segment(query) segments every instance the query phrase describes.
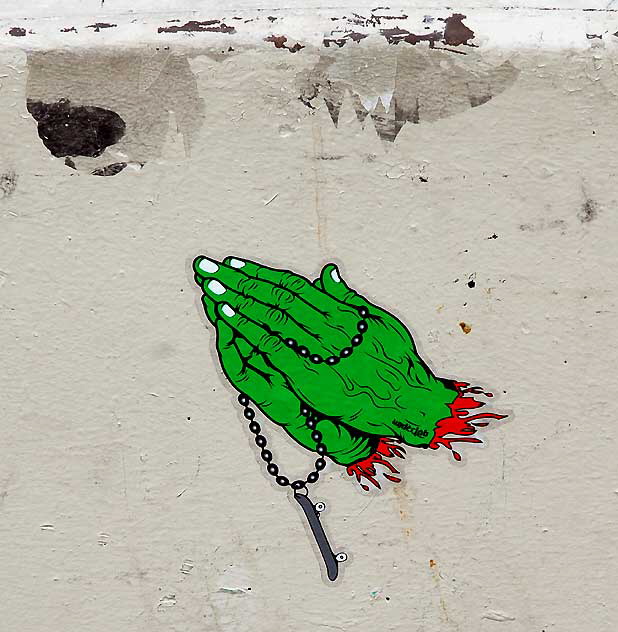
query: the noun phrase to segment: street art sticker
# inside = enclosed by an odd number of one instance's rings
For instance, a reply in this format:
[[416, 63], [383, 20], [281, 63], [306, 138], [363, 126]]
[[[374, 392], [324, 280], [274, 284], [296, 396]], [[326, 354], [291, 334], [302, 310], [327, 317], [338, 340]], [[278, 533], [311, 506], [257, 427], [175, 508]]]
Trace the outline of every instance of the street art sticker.
[[[351, 289], [343, 280], [336, 265], [328, 263], [314, 282], [290, 271], [274, 269], [254, 262], [229, 257], [220, 262], [201, 256], [194, 260], [195, 281], [203, 290], [202, 301], [206, 316], [216, 331], [217, 355], [226, 378], [239, 393], [238, 399], [267, 471], [281, 488], [291, 487], [295, 500], [301, 505], [324, 561], [329, 580], [337, 579], [339, 563], [346, 560], [345, 553], [334, 554], [319, 520], [324, 503], [313, 503], [308, 497], [308, 486], [317, 482], [328, 460], [344, 468], [364, 490], [381, 487], [380, 478], [400, 483], [399, 472], [391, 459], [405, 457], [405, 446], [435, 450], [442, 447], [449, 450], [456, 461], [462, 460], [457, 444], [482, 443], [477, 431], [506, 416], [479, 410], [494, 396], [478, 386], [436, 376], [420, 356], [410, 332], [399, 319]], [[267, 419], [282, 427], [293, 440], [317, 455], [313, 469], [305, 478], [292, 480], [279, 470], [256, 415], [258, 411]]]

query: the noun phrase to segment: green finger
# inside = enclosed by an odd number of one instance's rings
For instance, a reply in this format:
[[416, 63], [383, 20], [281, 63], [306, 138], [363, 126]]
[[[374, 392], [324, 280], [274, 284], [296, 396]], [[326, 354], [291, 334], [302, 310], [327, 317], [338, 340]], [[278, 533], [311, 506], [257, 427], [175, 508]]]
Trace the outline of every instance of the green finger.
[[205, 257], [198, 257], [193, 264], [196, 274], [196, 282], [206, 290], [210, 290], [211, 296], [218, 296], [224, 293], [225, 289], [231, 289], [240, 294], [257, 300], [263, 303], [286, 311], [289, 316], [298, 323], [315, 323], [321, 316], [321, 311], [303, 300], [299, 300], [298, 295], [282, 287], [265, 280], [261, 280], [247, 275], [242, 271], [226, 265], [218, 263]]
[[224, 264], [236, 269], [240, 270], [246, 275], [253, 278], [267, 281], [286, 290], [299, 297], [318, 310], [326, 313], [332, 310], [334, 307], [332, 300], [317, 289], [305, 278], [288, 270], [273, 269], [255, 262], [228, 257], [224, 260]]
[[338, 268], [335, 264], [330, 263], [323, 267], [320, 277], [319, 284], [320, 289], [339, 301], [357, 307], [369, 307], [370, 303], [350, 288], [347, 285], [341, 278]]
[[300, 356], [293, 350], [285, 345], [281, 338], [271, 333], [265, 328], [251, 320], [241, 313], [237, 313], [228, 303], [218, 304], [218, 315], [234, 330], [265, 355], [271, 365], [281, 373], [296, 379], [311, 377], [308, 374], [311, 370], [307, 361]]
[[[289, 315], [289, 310], [283, 310], [266, 304], [228, 288], [216, 279], [204, 279], [203, 288], [209, 303], [227, 303], [236, 311], [241, 313], [246, 317], [285, 339], [294, 339], [299, 345], [307, 347], [319, 353], [327, 352], [331, 355], [336, 350], [334, 346], [318, 339], [309, 332]], [[314, 318], [310, 323], [314, 324]]]

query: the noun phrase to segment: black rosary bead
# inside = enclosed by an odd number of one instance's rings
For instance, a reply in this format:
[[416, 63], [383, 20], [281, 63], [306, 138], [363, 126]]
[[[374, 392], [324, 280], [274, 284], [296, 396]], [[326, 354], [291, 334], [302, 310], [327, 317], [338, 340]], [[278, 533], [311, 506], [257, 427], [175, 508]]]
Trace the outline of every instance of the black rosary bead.
[[363, 337], [361, 334], [356, 334], [351, 340], [351, 345], [354, 347], [358, 346], [362, 343]]
[[311, 435], [312, 440], [316, 441], [318, 443], [320, 442], [322, 438], [322, 434], [320, 431], [314, 430]]
[[301, 480], [295, 480], [291, 485], [292, 489], [297, 490], [299, 490], [306, 486], [306, 485], [305, 481]]
[[241, 394], [238, 396], [238, 400], [240, 404], [244, 407], [248, 406], [248, 405], [250, 401], [247, 395], [243, 394]]
[[357, 329], [361, 334], [366, 332], [368, 328], [368, 323], [364, 320], [360, 320], [357, 325]]
[[315, 462], [315, 468], [318, 472], [322, 470], [326, 467], [326, 463], [325, 459], [321, 458], [318, 458]]
[[316, 447], [316, 452], [321, 455], [325, 455], [327, 451], [326, 445], [322, 443], [318, 443]]
[[295, 340], [291, 338], [287, 338], [286, 340], [285, 338], [284, 344], [290, 348], [294, 348], [298, 345], [297, 344]]
[[335, 356], [331, 356], [326, 359], [326, 363], [332, 366], [332, 365], [336, 365], [341, 360], [337, 357]]
[[310, 356], [310, 359], [312, 363], [317, 364], [321, 363], [323, 360], [323, 359], [320, 355], [316, 354]]
[[310, 483], [314, 483], [318, 480], [319, 476], [319, 473], [315, 471], [313, 472], [311, 472], [307, 477], [307, 482]]
[[249, 420], [253, 420], [255, 416], [255, 411], [252, 409], [247, 407], [246, 409], [245, 407], [244, 414], [245, 418]]
[[267, 445], [267, 441], [265, 437], [262, 435], [258, 434], [255, 438], [255, 442], [258, 446], [259, 447], [263, 448]]
[[278, 466], [274, 463], [270, 463], [267, 467], [267, 472], [273, 476], [277, 476], [279, 471], [279, 470]]
[[351, 347], [344, 347], [340, 352], [340, 357], [342, 358], [346, 358], [350, 356], [352, 354], [353, 350]]
[[273, 456], [271, 451], [266, 449], [262, 449], [261, 452], [261, 457], [265, 462], [270, 463], [272, 460]]
[[306, 426], [311, 429], [315, 428], [317, 424], [316, 420], [312, 419], [308, 419], [306, 423]]
[[310, 413], [310, 409], [307, 407], [303, 405], [300, 409], [300, 414], [303, 416], [308, 416]]
[[276, 479], [276, 483], [281, 486], [283, 487], [289, 485], [289, 479], [286, 477], [282, 475], [283, 476], [277, 476]]
[[309, 356], [310, 353], [308, 348], [304, 346], [302, 346], [298, 348], [298, 354], [302, 356], [303, 357], [305, 357]]
[[256, 435], [260, 434], [261, 429], [260, 424], [254, 421], [249, 424], [249, 431]]
[[366, 318], [369, 314], [369, 312], [367, 308], [365, 307], [360, 307], [358, 310], [359, 313], [362, 318]]

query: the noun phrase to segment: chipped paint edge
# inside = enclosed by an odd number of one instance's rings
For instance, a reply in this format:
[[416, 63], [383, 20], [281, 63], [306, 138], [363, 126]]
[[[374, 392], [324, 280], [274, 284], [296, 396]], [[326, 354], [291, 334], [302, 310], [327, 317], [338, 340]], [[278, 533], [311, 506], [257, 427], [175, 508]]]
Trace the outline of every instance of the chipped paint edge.
[[[296, 10], [232, 12], [220, 17], [206, 10], [175, 13], [141, 13], [107, 14], [100, 12], [72, 17], [0, 18], [0, 48], [11, 49], [38, 50], [81, 47], [133, 47], [147, 44], [198, 47], [223, 47], [248, 45], [272, 48], [272, 38], [285, 37], [300, 53], [323, 47], [327, 39], [348, 33], [360, 34], [359, 41], [350, 41], [351, 46], [385, 40], [381, 30], [386, 27], [404, 29], [416, 34], [428, 33], [434, 23], [457, 13], [465, 15], [465, 25], [474, 31], [474, 46], [485, 49], [588, 49], [600, 45], [612, 48], [618, 45], [618, 10], [556, 9], [467, 9], [454, 7], [440, 11], [398, 9], [392, 7], [387, 11], [363, 11], [342, 13], [342, 9], [304, 11]], [[203, 22], [206, 30], [173, 29], [191, 22]]]

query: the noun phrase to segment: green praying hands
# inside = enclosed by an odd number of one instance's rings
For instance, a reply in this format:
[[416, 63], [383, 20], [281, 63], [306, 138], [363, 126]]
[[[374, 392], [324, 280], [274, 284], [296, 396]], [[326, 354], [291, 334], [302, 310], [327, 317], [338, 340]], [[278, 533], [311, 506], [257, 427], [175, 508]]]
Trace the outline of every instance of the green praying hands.
[[[481, 442], [474, 434], [490, 418], [503, 418], [493, 413], [468, 414], [470, 410], [485, 405], [473, 396], [486, 394], [478, 387], [435, 376], [418, 353], [410, 332], [400, 320], [360, 295], [344, 282], [336, 265], [328, 263], [314, 282], [287, 270], [274, 269], [252, 261], [229, 257], [220, 262], [200, 255], [194, 262], [195, 280], [203, 291], [202, 300], [206, 316], [216, 331], [216, 346], [221, 368], [234, 389], [253, 402], [263, 415], [286, 431], [297, 442], [309, 450], [323, 454], [342, 466], [366, 489], [365, 480], [379, 487], [376, 466], [383, 466], [386, 478], [396, 482], [398, 471], [387, 458], [404, 456], [404, 445], [434, 449], [445, 445], [458, 461], [461, 455], [452, 447], [455, 442]], [[319, 423], [318, 437], [307, 422], [306, 410], [314, 410]]]

